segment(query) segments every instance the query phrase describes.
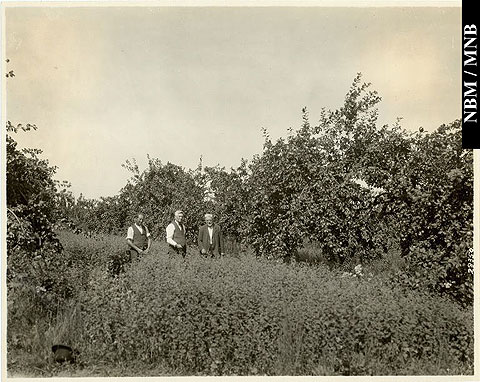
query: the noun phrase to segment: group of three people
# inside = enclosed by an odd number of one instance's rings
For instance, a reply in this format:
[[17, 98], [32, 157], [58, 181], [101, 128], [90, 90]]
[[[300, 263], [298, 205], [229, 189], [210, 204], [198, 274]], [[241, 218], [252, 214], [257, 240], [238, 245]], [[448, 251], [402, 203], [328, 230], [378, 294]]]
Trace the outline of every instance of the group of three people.
[[[197, 244], [201, 255], [211, 257], [224, 255], [224, 241], [221, 229], [219, 225], [214, 223], [212, 214], [208, 213], [204, 215], [205, 224], [201, 226], [199, 230]], [[148, 253], [151, 247], [152, 242], [150, 233], [144, 223], [144, 215], [140, 213], [136, 217], [134, 223], [128, 228], [126, 240], [129, 246], [129, 250], [132, 260], [137, 259], [142, 255]], [[176, 253], [185, 257], [187, 252], [186, 228], [183, 222], [184, 212], [178, 209], [174, 215], [174, 219], [166, 228], [166, 241], [168, 244], [168, 253], [172, 255]]]

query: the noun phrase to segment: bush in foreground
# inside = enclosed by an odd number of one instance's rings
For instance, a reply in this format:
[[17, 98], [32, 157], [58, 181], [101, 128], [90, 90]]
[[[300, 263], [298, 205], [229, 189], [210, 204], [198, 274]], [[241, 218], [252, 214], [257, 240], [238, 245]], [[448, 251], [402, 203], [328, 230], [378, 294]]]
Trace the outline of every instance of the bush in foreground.
[[60, 306], [55, 316], [40, 314], [43, 301], [55, 292], [16, 286], [9, 291], [8, 362], [9, 372], [17, 372], [59, 376], [62, 372], [51, 359], [51, 344], [64, 343], [80, 351], [77, 364], [72, 366], [72, 375], [161, 375], [331, 375], [468, 374], [473, 372], [473, 314], [444, 299], [425, 296], [417, 292], [391, 289], [378, 278], [369, 279], [349, 277], [322, 267], [278, 263], [242, 255], [220, 259], [202, 259], [192, 251], [186, 262], [166, 256], [164, 243], [155, 240], [151, 253], [138, 263], [125, 266], [126, 272], [116, 276], [109, 271], [109, 262], [125, 249], [125, 238], [106, 236], [91, 238], [60, 231], [59, 237], [64, 247], [62, 259], [68, 263], [68, 273], [60, 281], [72, 291], [72, 296]]
[[172, 374], [222, 375], [323, 375], [467, 374], [473, 371], [473, 319], [471, 310], [462, 311], [451, 302], [413, 292], [394, 290], [378, 281], [346, 278], [322, 268], [280, 264], [247, 257], [243, 259], [228, 258], [213, 260], [193, 256], [185, 262], [180, 259], [168, 257], [162, 253], [153, 253], [115, 280], [100, 272], [87, 293], [83, 320], [85, 327], [81, 343], [85, 361], [127, 366], [140, 365], [145, 369], [160, 365], [172, 370]]

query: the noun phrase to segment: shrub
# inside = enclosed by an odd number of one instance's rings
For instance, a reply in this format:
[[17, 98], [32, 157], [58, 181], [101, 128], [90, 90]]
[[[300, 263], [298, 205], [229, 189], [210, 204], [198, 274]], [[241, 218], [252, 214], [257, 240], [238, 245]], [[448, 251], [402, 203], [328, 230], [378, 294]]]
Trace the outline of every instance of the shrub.
[[6, 146], [7, 152], [6, 174], [7, 194], [7, 247], [9, 251], [15, 249], [23, 249], [34, 256], [47, 244], [56, 246], [60, 250], [60, 245], [53, 232], [53, 224], [55, 220], [57, 211], [56, 203], [57, 191], [56, 182], [52, 179], [57, 168], [49, 166], [48, 161], [40, 159], [41, 150], [33, 149], [17, 149], [17, 143], [11, 135], [19, 130], [28, 131], [37, 126], [31, 125], [15, 127], [8, 121], [7, 126]]
[[7, 221], [7, 288], [8, 311], [7, 322], [8, 328], [7, 339], [9, 348], [22, 348], [30, 350], [32, 330], [36, 329], [36, 322], [42, 318], [55, 316], [61, 303], [70, 297], [72, 290], [63, 282], [64, 278], [63, 272], [66, 268], [60, 255], [62, 247], [53, 229], [58, 213], [57, 205], [58, 193], [57, 184], [53, 179], [56, 168], [49, 166], [48, 161], [40, 158], [41, 151], [34, 149], [19, 149], [12, 135], [19, 130], [28, 131], [37, 127], [31, 124], [14, 126], [7, 121], [6, 151]]
[[[403, 256], [407, 264], [406, 272], [400, 280], [402, 284], [424, 289], [437, 294], [449, 296], [464, 306], [473, 305], [473, 269], [469, 270], [473, 246], [473, 150], [462, 150], [460, 120], [447, 125], [443, 125], [431, 133], [416, 132], [405, 138], [401, 158], [403, 165], [400, 171], [391, 173], [388, 181], [374, 184], [384, 188], [382, 208], [385, 214], [394, 216], [396, 220], [392, 227], [396, 227]], [[384, 164], [378, 159], [377, 164], [380, 169]]]
[[[8, 323], [7, 340], [9, 351], [32, 351], [32, 332], [43, 327], [51, 328], [55, 326], [54, 322], [57, 318], [66, 314], [67, 307], [76, 303], [82, 291], [87, 289], [90, 281], [96, 270], [106, 270], [108, 262], [118, 253], [126, 250], [126, 243], [110, 236], [98, 235], [95, 239], [89, 238], [66, 231], [62, 231], [57, 233], [65, 249], [60, 253], [46, 245], [42, 247], [41, 255], [32, 259], [30, 254], [16, 248], [9, 252], [7, 269], [9, 276], [7, 296], [8, 306]], [[34, 346], [45, 346], [43, 342]], [[46, 345], [51, 347], [54, 343]]]
[[435, 299], [419, 293], [391, 289], [379, 281], [344, 278], [321, 267], [314, 268], [298, 265], [286, 265], [248, 257], [241, 260], [233, 258], [209, 259], [193, 256], [186, 261], [153, 252], [117, 279], [99, 277], [86, 292], [84, 318], [86, 330], [83, 340], [84, 355], [90, 362], [99, 359], [108, 364], [126, 365], [141, 364], [147, 368], [159, 364], [164, 365], [177, 374], [232, 374], [236, 375], [259, 374], [335, 374], [354, 375], [423, 373], [427, 374], [446, 373], [471, 373], [473, 358], [473, 322], [471, 310], [462, 311], [448, 301]]

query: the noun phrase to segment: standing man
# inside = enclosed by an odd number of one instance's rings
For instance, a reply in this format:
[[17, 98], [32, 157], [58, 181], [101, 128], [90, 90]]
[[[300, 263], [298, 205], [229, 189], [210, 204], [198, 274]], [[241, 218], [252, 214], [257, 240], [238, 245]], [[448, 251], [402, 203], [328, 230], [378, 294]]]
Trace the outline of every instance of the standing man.
[[148, 253], [151, 245], [151, 241], [150, 234], [148, 230], [144, 224], [143, 226], [144, 216], [142, 213], [139, 213], [135, 219], [134, 224], [128, 228], [127, 235], [126, 239], [129, 247], [130, 256], [131, 260], [135, 260], [139, 258], [139, 255], [142, 255]]
[[168, 254], [181, 254], [185, 259], [187, 246], [186, 243], [186, 231], [185, 226], [183, 223], [183, 211], [177, 210], [174, 215], [174, 219], [166, 228], [166, 240], [169, 245]]
[[200, 227], [198, 237], [198, 246], [201, 254], [205, 256], [209, 256], [211, 257], [224, 255], [224, 242], [222, 233], [219, 225], [213, 223], [213, 215], [208, 212], [205, 216], [205, 224]]

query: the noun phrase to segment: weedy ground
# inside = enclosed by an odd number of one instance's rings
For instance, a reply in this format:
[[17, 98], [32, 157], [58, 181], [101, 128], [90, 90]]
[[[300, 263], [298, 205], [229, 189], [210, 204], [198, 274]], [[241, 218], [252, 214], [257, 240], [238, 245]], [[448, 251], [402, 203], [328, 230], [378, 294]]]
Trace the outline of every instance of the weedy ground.
[[[454, 375], [473, 373], [473, 314], [471, 309], [462, 309], [452, 302], [417, 291], [401, 290], [388, 283], [388, 273], [402, 268], [401, 260], [396, 253], [386, 255], [386, 260], [350, 270], [333, 270], [320, 263], [310, 265], [303, 261], [287, 264], [257, 258], [248, 252], [240, 251], [220, 259], [204, 259], [192, 247], [186, 259], [167, 256], [165, 244], [156, 241], [150, 253], [134, 263], [127, 262], [124, 238], [104, 235], [88, 238], [68, 232], [58, 232], [64, 248], [62, 256], [67, 265], [51, 290], [35, 285], [15, 285], [8, 289], [8, 371], [10, 376], [82, 376], [229, 375]], [[51, 346], [57, 343], [66, 344], [80, 351], [75, 364], [61, 365], [53, 361]], [[315, 248], [309, 248], [301, 256], [313, 258]], [[69, 295], [58, 296], [58, 291], [70, 291]]]

